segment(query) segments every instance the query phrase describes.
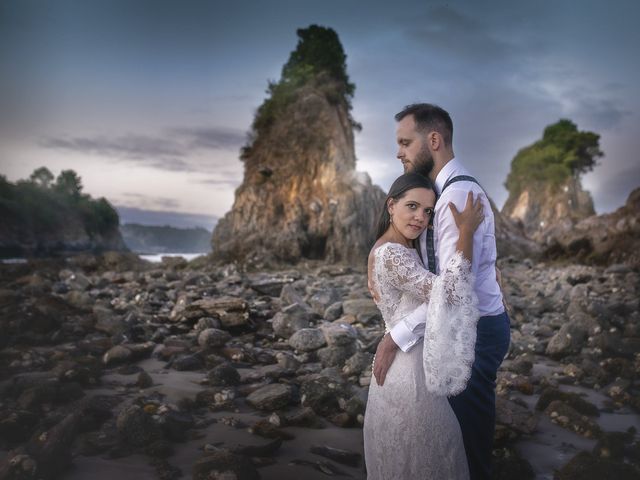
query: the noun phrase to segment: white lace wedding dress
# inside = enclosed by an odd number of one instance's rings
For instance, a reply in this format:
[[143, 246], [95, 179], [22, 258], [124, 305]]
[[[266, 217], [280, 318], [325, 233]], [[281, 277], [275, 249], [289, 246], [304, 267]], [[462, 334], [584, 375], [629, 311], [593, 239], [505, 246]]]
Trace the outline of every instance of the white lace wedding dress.
[[383, 386], [379, 386], [372, 376], [364, 422], [364, 448], [368, 480], [457, 479], [469, 479], [469, 474], [461, 432], [457, 419], [446, 398], [463, 390], [470, 376], [473, 359], [478, 315], [470, 263], [459, 253], [455, 254], [438, 277], [425, 269], [416, 251], [394, 243], [385, 243], [374, 251], [373, 285], [379, 296], [378, 305], [388, 331], [402, 318], [426, 301], [428, 305], [424, 339], [406, 353], [399, 350], [388, 372]]

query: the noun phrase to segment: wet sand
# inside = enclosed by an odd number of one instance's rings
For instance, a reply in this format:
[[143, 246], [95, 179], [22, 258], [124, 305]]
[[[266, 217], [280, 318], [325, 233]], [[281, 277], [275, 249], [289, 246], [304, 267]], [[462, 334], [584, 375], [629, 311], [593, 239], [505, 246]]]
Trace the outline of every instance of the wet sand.
[[[281, 428], [285, 432], [296, 437], [292, 440], [286, 440], [273, 458], [277, 463], [258, 469], [263, 480], [301, 479], [318, 480], [329, 478], [326, 474], [306, 465], [291, 465], [292, 460], [319, 461], [328, 461], [355, 479], [365, 479], [364, 458], [359, 468], [342, 465], [310, 452], [311, 445], [323, 445], [357, 452], [363, 455], [363, 441], [361, 428], [340, 428], [324, 420], [325, 428], [317, 429], [291, 427]], [[238, 399], [236, 411], [211, 412], [197, 418], [198, 421], [227, 419], [231, 417], [246, 425], [242, 428], [235, 428], [219, 421], [201, 430], [192, 430], [203, 437], [174, 445], [174, 454], [166, 459], [170, 464], [181, 469], [184, 478], [191, 478], [192, 465], [203, 455], [204, 446], [264, 445], [272, 440], [248, 432], [249, 426], [268, 417], [246, 406], [243, 399]], [[135, 375], [121, 375], [117, 373], [110, 373], [102, 377], [102, 387], [87, 391], [91, 394], [106, 394], [113, 395], [114, 391], [120, 391], [124, 398], [132, 398], [140, 394], [151, 397], [155, 392], [164, 395], [164, 403], [175, 404], [183, 398], [195, 399], [196, 394], [204, 388], [199, 382], [207, 377], [201, 372], [180, 372], [164, 368], [165, 362], [151, 358], [136, 363], [151, 375], [155, 385], [143, 390], [127, 389], [126, 385], [135, 379]], [[60, 477], [65, 480], [113, 480], [142, 480], [158, 478], [153, 466], [149, 465], [149, 457], [142, 455], [134, 455], [123, 458], [108, 459], [97, 456], [79, 456], [74, 459], [74, 468]]]

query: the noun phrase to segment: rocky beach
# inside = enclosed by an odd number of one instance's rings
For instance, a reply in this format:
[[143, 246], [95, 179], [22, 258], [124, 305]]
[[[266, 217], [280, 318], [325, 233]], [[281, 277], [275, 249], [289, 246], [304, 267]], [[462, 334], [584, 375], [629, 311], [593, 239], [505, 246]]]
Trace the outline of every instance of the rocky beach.
[[[386, 194], [363, 172], [357, 172], [353, 133], [361, 127], [350, 114], [355, 86], [346, 74], [346, 56], [334, 30], [313, 25], [298, 32], [299, 41], [277, 82], [269, 82], [268, 97], [257, 110], [246, 145], [240, 150], [245, 172], [231, 208], [211, 233], [212, 254], [189, 260], [168, 256], [153, 264], [126, 250], [118, 229], [119, 216], [104, 197], [95, 201], [81, 192], [80, 178], [70, 170], [52, 184], [52, 172], [40, 168], [25, 182], [0, 182], [5, 207], [0, 247], [5, 256], [29, 256], [28, 261], [0, 265], [0, 480], [105, 479], [216, 480], [366, 478], [362, 434], [373, 355], [384, 332], [383, 320], [367, 288], [366, 264], [377, 214]], [[606, 215], [596, 215], [590, 195], [581, 188], [580, 174], [590, 170], [601, 155], [598, 134], [581, 131], [568, 119], [546, 127], [540, 140], [516, 153], [507, 183], [511, 195], [501, 213], [492, 203], [504, 297], [511, 316], [511, 346], [497, 377], [497, 422], [494, 453], [494, 479], [623, 480], [640, 479], [640, 188], [632, 191], [625, 205]]]
[[[0, 317], [2, 323], [0, 431], [2, 479], [159, 478], [325, 478], [332, 475], [366, 479], [362, 456], [362, 424], [371, 372], [371, 357], [384, 330], [380, 315], [368, 292], [364, 269], [310, 262], [283, 270], [264, 272], [243, 271], [233, 264], [213, 266], [199, 259], [191, 262], [170, 257], [155, 266], [123, 252], [1, 266]], [[512, 313], [512, 344], [497, 381], [498, 421], [495, 450], [496, 478], [638, 478], [640, 417], [637, 384], [640, 363], [639, 271], [623, 264], [602, 267], [538, 263], [509, 257], [501, 261], [506, 294]]]

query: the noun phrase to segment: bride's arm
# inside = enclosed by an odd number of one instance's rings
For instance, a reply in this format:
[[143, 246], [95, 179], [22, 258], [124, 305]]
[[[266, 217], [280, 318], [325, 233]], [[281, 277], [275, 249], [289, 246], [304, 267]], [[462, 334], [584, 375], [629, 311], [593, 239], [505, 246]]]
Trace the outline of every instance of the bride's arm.
[[[431, 284], [433, 279], [425, 268], [417, 262], [415, 266], [408, 266], [408, 270], [421, 269], [425, 275], [423, 279], [426, 283], [423, 295], [416, 293], [425, 299], [424, 303], [401, 320], [391, 329], [390, 334], [395, 343], [402, 351], [407, 352], [422, 338], [426, 319], [427, 304], [430, 294]], [[459, 212], [454, 204], [450, 203], [449, 207], [458, 230], [458, 237], [455, 248], [465, 259], [471, 262], [473, 253], [473, 235], [483, 218], [481, 200], [479, 195], [474, 203], [472, 192], [468, 192], [464, 211]], [[396, 261], [392, 260], [392, 264]]]
[[[451, 271], [445, 270], [444, 275], [439, 277], [425, 270], [408, 249], [397, 244], [386, 244], [379, 248], [374, 267], [377, 271], [376, 276], [380, 281], [379, 287], [384, 289], [391, 285], [425, 299], [430, 296], [433, 288], [439, 293], [435, 295], [441, 297], [439, 301], [431, 302], [436, 304], [449, 303], [461, 307], [465, 303], [460, 294], [460, 290], [472, 289], [473, 281], [469, 262], [459, 253], [451, 261]], [[426, 334], [427, 329], [431, 334], [433, 329], [428, 329], [424, 327], [420, 330], [420, 325], [425, 325], [427, 318], [427, 304], [423, 303], [413, 314], [420, 324], [416, 327], [410, 326], [404, 321], [398, 322], [389, 334], [384, 336], [376, 351], [373, 374], [378, 384], [382, 386], [385, 380], [386, 374], [394, 359], [398, 348], [406, 352]], [[452, 262], [458, 261], [457, 265]]]

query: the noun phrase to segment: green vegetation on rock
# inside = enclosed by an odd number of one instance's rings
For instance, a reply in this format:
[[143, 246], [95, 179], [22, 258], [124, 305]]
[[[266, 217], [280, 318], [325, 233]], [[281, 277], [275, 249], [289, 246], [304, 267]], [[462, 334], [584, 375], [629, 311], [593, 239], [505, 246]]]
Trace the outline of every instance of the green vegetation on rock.
[[90, 195], [82, 193], [81, 179], [74, 170], [63, 170], [54, 181], [54, 175], [45, 167], [41, 167], [33, 171], [28, 180], [19, 180], [14, 184], [8, 181], [5, 176], [0, 175], [0, 216], [5, 224], [13, 229], [32, 232], [37, 235], [63, 230], [70, 217], [79, 217], [89, 237], [108, 233], [118, 228], [119, 218], [116, 211], [105, 198], [92, 199]]
[[599, 135], [595, 133], [586, 131], [578, 131], [576, 124], [566, 118], [559, 121], [545, 128], [542, 139], [537, 141], [533, 144], [520, 150], [513, 159], [511, 165], [511, 170], [506, 180], [505, 185], [512, 197], [517, 197], [527, 186], [544, 184], [557, 187], [573, 175], [577, 176], [594, 168], [597, 158], [604, 156], [599, 147]]
[[[314, 87], [321, 91], [332, 104], [337, 104], [342, 101], [346, 102], [348, 108], [351, 109], [351, 100], [355, 91], [355, 85], [349, 81], [346, 71], [346, 56], [336, 32], [332, 29], [311, 24], [308, 28], [296, 30], [299, 38], [297, 47], [290, 55], [289, 59], [282, 69], [281, 78], [278, 82], [269, 82], [266, 92], [269, 96], [258, 109], [252, 126], [255, 134], [266, 133], [276, 120], [298, 97], [301, 87], [309, 85]], [[361, 127], [352, 120], [352, 124], [356, 129]]]

